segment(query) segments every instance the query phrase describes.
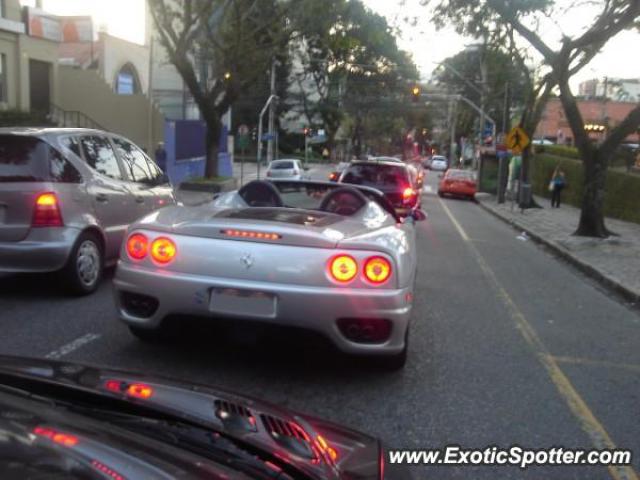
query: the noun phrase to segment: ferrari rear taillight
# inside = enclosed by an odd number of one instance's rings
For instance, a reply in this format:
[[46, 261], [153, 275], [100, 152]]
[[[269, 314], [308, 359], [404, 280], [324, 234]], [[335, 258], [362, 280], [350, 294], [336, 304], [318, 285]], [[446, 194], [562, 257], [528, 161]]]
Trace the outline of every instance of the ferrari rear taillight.
[[328, 270], [331, 278], [341, 284], [348, 284], [356, 278], [359, 272], [362, 272], [362, 280], [367, 282], [376, 286], [384, 284], [390, 278], [392, 273], [392, 269], [390, 261], [381, 256], [373, 256], [368, 258], [360, 263], [356, 259], [350, 255], [344, 254], [339, 254], [331, 258], [328, 264]]
[[382, 284], [391, 276], [391, 265], [389, 261], [382, 257], [375, 256], [377, 257], [372, 257], [366, 260], [364, 270], [365, 277], [372, 283], [377, 284]]
[[56, 194], [48, 192], [41, 194], [37, 197], [34, 212], [32, 223], [32, 227], [58, 227], [63, 226], [63, 222], [58, 200]]
[[358, 266], [356, 260], [352, 257], [348, 255], [337, 255], [329, 262], [329, 271], [333, 279], [341, 283], [345, 283], [349, 282], [355, 278], [358, 272]]
[[175, 243], [171, 239], [164, 237], [159, 237], [152, 242], [150, 250], [151, 252], [151, 257], [157, 262], [161, 264], [166, 264], [172, 261], [176, 255], [177, 251]]
[[147, 237], [144, 235], [139, 233], [135, 233], [130, 236], [127, 240], [126, 246], [127, 252], [130, 257], [135, 260], [141, 260], [147, 256], [149, 246]]

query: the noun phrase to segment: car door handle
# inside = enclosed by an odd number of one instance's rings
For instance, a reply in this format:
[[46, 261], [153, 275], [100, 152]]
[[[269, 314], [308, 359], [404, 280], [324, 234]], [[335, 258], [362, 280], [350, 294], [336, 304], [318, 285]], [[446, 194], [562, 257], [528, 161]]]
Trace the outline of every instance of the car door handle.
[[143, 196], [135, 196], [135, 199], [137, 203], [144, 203], [144, 201], [145, 201]]
[[106, 194], [102, 193], [98, 193], [95, 197], [98, 202], [108, 202], [108, 197]]

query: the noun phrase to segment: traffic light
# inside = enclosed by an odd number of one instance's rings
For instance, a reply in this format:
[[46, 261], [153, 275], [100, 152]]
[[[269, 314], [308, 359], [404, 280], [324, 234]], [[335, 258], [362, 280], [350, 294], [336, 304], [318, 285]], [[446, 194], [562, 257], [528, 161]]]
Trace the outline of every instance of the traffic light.
[[412, 95], [412, 98], [413, 102], [418, 102], [420, 98], [421, 90], [419, 86], [418, 85], [414, 85], [416, 86], [413, 86], [411, 91]]
[[304, 136], [308, 136], [310, 133], [310, 129], [309, 127], [305, 127], [304, 126], [303, 131]]

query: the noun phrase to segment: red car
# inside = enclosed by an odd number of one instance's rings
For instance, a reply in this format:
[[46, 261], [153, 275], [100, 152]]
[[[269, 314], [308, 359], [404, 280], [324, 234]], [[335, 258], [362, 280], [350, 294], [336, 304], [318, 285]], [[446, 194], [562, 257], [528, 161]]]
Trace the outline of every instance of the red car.
[[449, 169], [443, 176], [440, 181], [438, 189], [438, 194], [441, 198], [446, 194], [465, 197], [472, 199], [477, 191], [477, 185], [475, 173], [467, 170]]

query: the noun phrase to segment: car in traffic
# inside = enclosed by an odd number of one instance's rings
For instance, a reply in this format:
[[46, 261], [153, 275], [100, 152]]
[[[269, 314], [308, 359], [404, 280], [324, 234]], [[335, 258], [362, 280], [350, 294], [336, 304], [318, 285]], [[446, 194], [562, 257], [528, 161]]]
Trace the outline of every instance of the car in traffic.
[[328, 176], [328, 180], [332, 182], [337, 182], [339, 179], [342, 172], [350, 165], [350, 161], [342, 161], [337, 164], [334, 169], [330, 172]]
[[352, 162], [348, 168], [344, 170], [339, 179], [339, 183], [363, 186], [374, 188], [382, 192], [394, 208], [399, 216], [406, 217], [420, 214], [421, 198], [421, 187], [417, 171], [403, 162], [398, 160], [389, 161], [385, 159], [377, 160], [358, 161]]
[[446, 171], [449, 167], [449, 162], [447, 158], [443, 156], [439, 155], [434, 155], [431, 159], [429, 166], [430, 169], [434, 171]]
[[220, 195], [211, 204], [195, 207], [179, 206], [164, 208], [131, 225], [115, 272], [114, 285], [118, 315], [135, 335], [145, 341], [162, 338], [170, 328], [169, 317], [190, 316], [258, 321], [306, 329], [323, 335], [344, 353], [371, 357], [384, 368], [401, 368], [405, 364], [416, 269], [416, 235], [412, 218], [402, 222], [381, 192], [367, 187], [324, 182], [274, 181], [252, 181], [238, 190]]
[[173, 190], [162, 170], [137, 146], [124, 137], [98, 130], [50, 128], [1, 128], [0, 133], [0, 272], [62, 272], [65, 283], [74, 293], [89, 294], [97, 288], [105, 265], [115, 264], [127, 226], [135, 220], [161, 207], [176, 203]]
[[449, 169], [442, 176], [439, 182], [438, 191], [438, 195], [441, 197], [449, 195], [471, 199], [474, 199], [477, 192], [477, 182], [475, 172], [469, 170]]
[[266, 173], [266, 178], [278, 179], [297, 180], [301, 180], [303, 175], [304, 169], [300, 161], [296, 159], [278, 159], [269, 163]]
[[7, 479], [61, 478], [70, 479], [224, 479], [336, 480], [356, 478], [366, 480], [410, 480], [411, 474], [406, 468], [386, 462], [384, 445], [377, 438], [331, 422], [211, 386], [196, 385], [132, 372], [92, 367], [68, 362], [0, 356], [0, 474]]

